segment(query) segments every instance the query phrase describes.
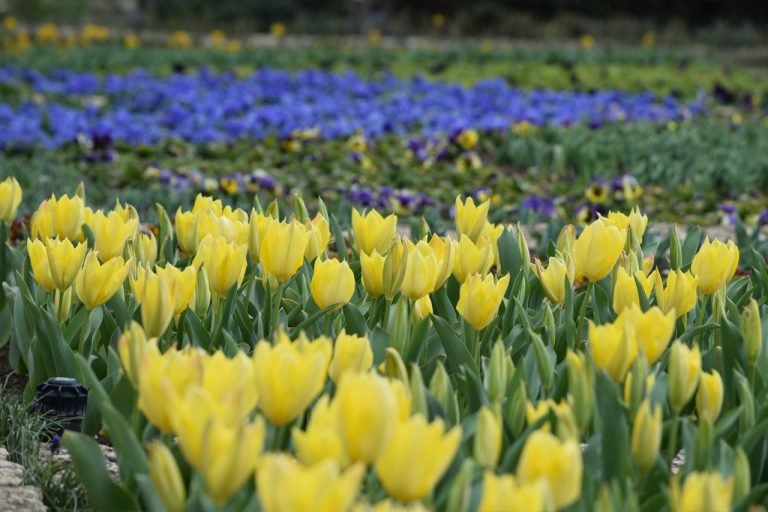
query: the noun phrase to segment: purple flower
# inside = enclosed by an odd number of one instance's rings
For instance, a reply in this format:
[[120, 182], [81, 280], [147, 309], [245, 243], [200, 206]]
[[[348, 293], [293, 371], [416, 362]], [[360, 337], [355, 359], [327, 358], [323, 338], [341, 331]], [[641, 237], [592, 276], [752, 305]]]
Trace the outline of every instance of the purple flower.
[[555, 211], [555, 204], [553, 200], [549, 198], [540, 196], [529, 196], [522, 201], [521, 206], [521, 210], [531, 212], [537, 215], [545, 217], [550, 217], [554, 215]]

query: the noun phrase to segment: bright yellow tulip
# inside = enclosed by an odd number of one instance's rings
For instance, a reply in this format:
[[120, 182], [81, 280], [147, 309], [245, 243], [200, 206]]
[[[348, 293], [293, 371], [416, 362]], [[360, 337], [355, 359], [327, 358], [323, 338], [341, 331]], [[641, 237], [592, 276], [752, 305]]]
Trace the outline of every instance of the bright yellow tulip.
[[620, 315], [613, 323], [605, 324], [599, 326], [590, 321], [588, 330], [589, 346], [597, 367], [607, 372], [615, 382], [619, 383], [623, 381], [627, 372], [637, 356], [638, 350], [635, 331], [633, 326], [627, 323], [624, 316]]
[[488, 222], [487, 218], [490, 205], [490, 200], [485, 201], [476, 206], [472, 197], [468, 197], [463, 203], [458, 195], [455, 201], [455, 212], [454, 212], [457, 235], [460, 237], [465, 234], [471, 241], [477, 243], [484, 232]]
[[437, 259], [429, 245], [423, 241], [419, 241], [408, 253], [404, 277], [400, 286], [402, 294], [415, 301], [425, 296], [434, 290], [437, 277], [439, 270]]
[[358, 252], [363, 252], [367, 254], [372, 254], [374, 250], [382, 255], [386, 255], [395, 239], [397, 226], [397, 218], [393, 213], [385, 218], [375, 210], [371, 210], [363, 216], [355, 209], [352, 210], [352, 227]]
[[632, 325], [639, 350], [644, 354], [648, 363], [652, 364], [659, 359], [669, 344], [675, 329], [675, 315], [674, 311], [664, 314], [661, 309], [655, 306], [643, 313], [639, 306], [635, 305], [625, 310], [624, 320]]
[[105, 215], [101, 210], [97, 210], [89, 220], [88, 224], [95, 237], [95, 244], [94, 249], [97, 251], [100, 261], [105, 262], [117, 256], [122, 256], [126, 242], [134, 237], [137, 231], [138, 223], [136, 219], [125, 220], [117, 213], [113, 211]]
[[697, 298], [697, 293], [698, 278], [689, 273], [678, 270], [670, 272], [664, 285], [658, 274], [656, 279], [655, 292], [657, 304], [665, 313], [674, 310], [678, 318], [685, 315], [694, 308]]
[[691, 265], [691, 273], [698, 278], [698, 286], [704, 294], [709, 295], [726, 286], [734, 276], [739, 262], [739, 249], [730, 239], [727, 244], [717, 240], [710, 242], [708, 236], [695, 256]]
[[311, 262], [325, 251], [330, 240], [331, 235], [327, 219], [319, 213], [313, 219], [305, 221], [305, 227], [309, 235], [309, 239], [305, 253], [305, 258]]
[[639, 294], [634, 276], [629, 273], [621, 266], [619, 266], [615, 275], [615, 279], [612, 304], [614, 312], [618, 314], [633, 305], [639, 305], [640, 301]]
[[630, 228], [637, 237], [639, 241], [642, 241], [648, 222], [648, 217], [640, 212], [639, 208], [636, 206], [631, 211], [629, 215], [626, 215], [620, 212], [610, 211], [606, 217], [600, 217], [606, 224], [614, 226], [621, 230], [624, 230]]
[[670, 351], [668, 371], [669, 375], [668, 388], [670, 405], [675, 412], [679, 412], [683, 408], [693, 395], [699, 383], [701, 372], [701, 357], [699, 348], [697, 344], [691, 349], [678, 340], [672, 344]]
[[496, 281], [492, 275], [487, 275], [483, 278], [476, 274], [471, 274], [460, 287], [460, 294], [456, 309], [463, 318], [477, 330], [483, 329], [495, 318], [497, 314], [510, 280], [509, 273]]
[[51, 277], [58, 290], [62, 292], [71, 286], [75, 280], [85, 257], [85, 253], [88, 249], [87, 245], [83, 243], [74, 245], [66, 238], [60, 241], [56, 239], [49, 238], [45, 242], [45, 250], [48, 255], [48, 264], [51, 270]]
[[95, 251], [90, 251], [86, 256], [81, 270], [78, 274], [75, 281], [75, 288], [78, 296], [87, 309], [93, 309], [105, 303], [113, 297], [121, 287], [127, 276], [131, 265], [131, 261], [125, 262], [119, 255], [101, 264]]
[[303, 334], [295, 341], [290, 340], [286, 334], [280, 332], [274, 345], [264, 341], [258, 343], [253, 353], [256, 386], [260, 399], [260, 407], [265, 416], [275, 425], [281, 426], [289, 423], [299, 416], [312, 402], [322, 390], [325, 383], [332, 350], [331, 341], [323, 336], [310, 342]]
[[522, 485], [531, 485], [542, 479], [546, 482], [550, 490], [554, 505], [558, 509], [565, 508], [578, 500], [581, 494], [583, 467], [581, 452], [578, 442], [574, 440], [561, 441], [553, 435], [544, 431], [538, 430], [530, 434], [523, 448], [517, 468], [517, 477]]
[[626, 232], [608, 224], [599, 219], [586, 226], [574, 244], [574, 260], [577, 279], [583, 277], [594, 282], [599, 281], [610, 273], [621, 253], [625, 244]]
[[316, 258], [314, 265], [314, 271], [310, 286], [312, 296], [316, 304], [322, 309], [332, 305], [343, 306], [349, 302], [355, 290], [355, 281], [354, 274], [346, 261], [340, 261], [336, 259], [329, 259], [323, 260]]
[[268, 273], [282, 283], [291, 278], [303, 264], [304, 256], [309, 239], [309, 235], [304, 226], [294, 220], [290, 222], [273, 222], [268, 225], [260, 246], [260, 262]]
[[249, 236], [248, 240], [249, 254], [254, 264], [259, 262], [261, 242], [263, 242], [267, 229], [272, 222], [277, 222], [276, 218], [256, 212], [255, 208], [251, 212], [249, 222]]
[[13, 177], [9, 177], [0, 183], [0, 222], [12, 223], [16, 217], [18, 208], [21, 202], [23, 193], [18, 181]]
[[153, 441], [147, 446], [149, 471], [153, 487], [156, 491], [163, 505], [168, 512], [181, 512], [185, 511], [186, 493], [186, 488], [176, 461], [170, 449], [160, 441]]
[[360, 252], [360, 260], [362, 279], [363, 285], [370, 296], [377, 297], [384, 294], [384, 272], [385, 256], [380, 255], [375, 249], [370, 256], [364, 252]]
[[574, 280], [575, 268], [572, 261], [569, 257], [567, 262], [559, 257], [550, 257], [545, 271], [538, 258], [531, 267], [536, 275], [547, 297], [555, 304], [563, 304], [565, 300], [566, 288], [566, 276], [571, 287]]
[[136, 248], [138, 262], [145, 265], [152, 266], [155, 264], [158, 254], [158, 248], [155, 236], [151, 233], [141, 233], [137, 239]]
[[150, 337], [160, 337], [168, 327], [174, 315], [174, 300], [168, 279], [162, 277], [147, 269], [144, 275], [144, 280], [142, 293], [141, 312], [142, 324], [146, 333]]
[[662, 436], [662, 410], [658, 405], [652, 406], [651, 402], [646, 399], [641, 404], [637, 411], [632, 427], [631, 440], [631, 453], [632, 459], [642, 474], [647, 473], [653, 465], [658, 455], [661, 444]]
[[232, 242], [238, 245], [247, 245], [249, 240], [249, 225], [247, 221], [234, 220], [244, 216], [244, 211], [241, 216], [232, 212], [232, 217], [221, 215], [217, 215], [210, 211], [199, 213], [197, 223], [197, 238], [198, 242], [202, 241], [209, 235], [214, 238], [218, 237], [222, 237], [229, 242]]
[[135, 388], [138, 388], [138, 383], [140, 375], [139, 366], [141, 359], [148, 342], [146, 335], [142, 327], [137, 322], [132, 321], [128, 327], [123, 333], [118, 340], [118, 351], [125, 373]]
[[433, 314], [433, 306], [429, 295], [427, 295], [415, 301], [413, 305], [413, 315], [417, 320], [421, 320], [426, 318]]
[[492, 469], [496, 467], [501, 451], [503, 439], [503, 429], [501, 418], [493, 411], [484, 405], [480, 410], [478, 414], [476, 429], [473, 439], [473, 459], [481, 466], [488, 469]]
[[435, 280], [434, 291], [440, 288], [450, 276], [452, 274], [455, 260], [455, 246], [451, 239], [434, 234], [428, 243], [436, 258], [439, 270]]
[[[577, 439], [579, 434], [579, 428], [573, 411], [568, 402], [564, 401], [557, 403], [551, 399], [541, 400], [534, 406], [530, 401], [526, 405], [526, 422], [530, 425], [551, 411], [554, 412], [557, 418], [557, 435], [562, 439]], [[550, 423], [545, 423], [541, 428], [542, 431], [551, 432]]]
[[494, 257], [492, 248], [487, 238], [480, 238], [478, 244], [473, 243], [471, 239], [465, 235], [461, 235], [461, 239], [456, 246], [456, 254], [453, 267], [453, 274], [459, 283], [463, 283], [470, 274], [479, 274], [481, 277], [487, 274], [494, 262]]
[[78, 196], [71, 197], [64, 195], [57, 199], [53, 194], [50, 199], [44, 201], [33, 215], [31, 219], [31, 233], [33, 238], [67, 238], [74, 241], [84, 241], [82, 226], [85, 221], [85, 206], [82, 198]]
[[[390, 496], [402, 502], [410, 502], [424, 498], [431, 492], [437, 482], [445, 472], [454, 458], [461, 440], [461, 430], [458, 426], [446, 432], [444, 423], [438, 419], [428, 424], [423, 415], [417, 414], [405, 421], [396, 423], [389, 441], [385, 444], [375, 463], [376, 472], [382, 485]], [[413, 460], [418, 460], [420, 464], [414, 464]]]
[[726, 512], [731, 510], [734, 482], [733, 475], [725, 480], [719, 472], [694, 472], [688, 475], [681, 491], [678, 478], [673, 479], [670, 489], [670, 504], [673, 512]]
[[723, 401], [723, 383], [720, 375], [715, 369], [710, 372], [702, 372], [696, 398], [696, 407], [700, 419], [713, 423], [717, 420], [722, 409]]
[[158, 267], [156, 270], [157, 274], [168, 282], [170, 291], [173, 298], [173, 311], [175, 315], [179, 315], [189, 307], [194, 306], [196, 285], [197, 285], [197, 271], [193, 265], [188, 266], [182, 270], [168, 263], [163, 267]]
[[354, 465], [342, 472], [334, 460], [326, 460], [310, 467], [304, 467], [291, 457], [284, 454], [266, 455], [257, 475], [257, 490], [262, 509], [266, 512], [333, 512], [349, 510], [354, 501], [365, 473], [365, 467], [360, 464]]
[[479, 504], [478, 512], [497, 512], [507, 510], [511, 511], [544, 512], [549, 499], [547, 486], [542, 481], [526, 484], [522, 484], [511, 474], [497, 475], [491, 471], [484, 472], [482, 498]]
[[34, 277], [39, 286], [49, 292], [57, 289], [56, 284], [52, 276], [51, 270], [48, 258], [48, 254], [45, 243], [37, 239], [27, 241], [27, 252], [29, 256]]
[[303, 431], [297, 428], [292, 428], [292, 439], [297, 458], [306, 466], [311, 466], [329, 459], [336, 461], [340, 467], [346, 467], [350, 462], [339, 433], [337, 402], [330, 402], [328, 395], [322, 395], [313, 407], [307, 428]]
[[221, 297], [225, 297], [233, 286], [239, 287], [242, 283], [247, 265], [246, 259], [247, 253], [247, 246], [229, 242], [223, 237], [213, 238], [207, 235], [200, 243], [193, 261], [194, 266], [199, 269], [201, 265], [205, 267], [209, 281], [211, 291]]
[[242, 352], [237, 352], [234, 357], [227, 357], [221, 350], [203, 358], [203, 373], [200, 385], [212, 400], [211, 404], [216, 418], [230, 426], [234, 426], [244, 419], [248, 417], [256, 406], [258, 398], [258, 391], [254, 385], [255, 371], [252, 359]]
[[329, 368], [329, 375], [334, 382], [338, 384], [342, 376], [349, 372], [364, 372], [371, 368], [373, 361], [373, 354], [369, 340], [366, 336], [359, 336], [352, 334], [347, 334], [343, 329], [335, 341], [332, 359]]
[[398, 405], [393, 389], [384, 378], [372, 373], [347, 373], [340, 382], [334, 399], [338, 404], [339, 428], [346, 451], [352, 461], [360, 461], [368, 464], [373, 463], [392, 433], [396, 419]]
[[196, 253], [198, 242], [198, 231], [199, 215], [194, 211], [183, 212], [180, 207], [176, 213], [174, 221], [176, 237], [180, 249], [185, 253], [190, 255]]

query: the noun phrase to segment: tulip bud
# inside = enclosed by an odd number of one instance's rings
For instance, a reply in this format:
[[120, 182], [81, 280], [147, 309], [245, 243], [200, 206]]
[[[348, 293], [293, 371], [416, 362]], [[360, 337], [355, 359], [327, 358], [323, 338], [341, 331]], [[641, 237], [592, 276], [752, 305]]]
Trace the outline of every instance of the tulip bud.
[[715, 369], [710, 373], [702, 372], [696, 398], [696, 406], [700, 419], [707, 422], [714, 423], [720, 415], [723, 403], [723, 383], [719, 373]]
[[397, 303], [391, 306], [388, 329], [390, 336], [390, 344], [392, 348], [401, 354], [406, 353], [410, 332], [410, 325], [408, 309], [408, 301], [405, 297], [401, 297]]
[[447, 512], [463, 512], [469, 509], [469, 503], [472, 495], [471, 488], [474, 463], [471, 458], [466, 458], [463, 463], [459, 471], [451, 482], [448, 498], [448, 503], [446, 508]]
[[142, 292], [141, 311], [142, 324], [146, 332], [149, 337], [160, 337], [168, 327], [174, 315], [174, 296], [171, 294], [170, 283], [147, 268], [144, 278], [144, 288]]
[[492, 350], [487, 373], [485, 385], [488, 393], [489, 400], [493, 403], [500, 403], [504, 396], [506, 390], [507, 380], [507, 367], [504, 343], [498, 339]]
[[157, 260], [158, 256], [158, 251], [157, 242], [155, 236], [151, 233], [141, 233], [136, 240], [137, 263], [142, 265], [153, 266]]
[[314, 270], [310, 286], [312, 297], [316, 304], [322, 309], [334, 305], [341, 307], [349, 302], [355, 292], [355, 277], [347, 262], [334, 259], [321, 260], [317, 258], [314, 264]]
[[419, 321], [430, 317], [433, 313], [433, 306], [429, 294], [424, 296], [413, 303], [413, 309], [412, 313], [415, 321]]
[[436, 368], [430, 381], [429, 388], [441, 406], [446, 416], [448, 424], [457, 424], [459, 420], [458, 402], [449, 376], [442, 362], [438, 361]]
[[751, 472], [749, 459], [741, 446], [737, 446], [734, 451], [734, 458], [732, 462], [734, 483], [733, 496], [733, 501], [737, 503], [747, 496], [751, 488]]
[[742, 326], [747, 363], [751, 366], [755, 366], [760, 356], [762, 349], [763, 342], [762, 337], [762, 325], [759, 307], [754, 298], [751, 298], [749, 302], [742, 312]]
[[266, 214], [271, 217], [275, 219], [279, 219], [280, 218], [279, 213], [279, 204], [276, 198], [267, 206]]
[[424, 383], [422, 375], [418, 365], [414, 363], [411, 363], [410, 383], [411, 405], [411, 415], [420, 414], [424, 415], [424, 417], [428, 417], [428, 407]]
[[592, 380], [592, 374], [586, 358], [583, 354], [577, 352], [569, 351], [566, 356], [566, 361], [568, 376], [568, 382], [569, 398], [572, 405], [574, 416], [579, 428], [582, 432], [587, 428], [591, 420], [592, 416], [594, 400], [594, 390]]
[[645, 388], [647, 380], [648, 364], [645, 358], [642, 355], [637, 357], [629, 374], [628, 374], [625, 382], [624, 397], [625, 402], [631, 412], [634, 413], [638, 406], [645, 396]]
[[384, 260], [382, 274], [382, 279], [384, 294], [390, 301], [399, 291], [405, 276], [409, 255], [408, 250], [402, 241], [397, 241], [391, 245]]
[[661, 407], [652, 405], [650, 401], [646, 399], [640, 404], [632, 426], [631, 443], [631, 454], [633, 461], [643, 475], [647, 473], [653, 465], [659, 452], [662, 438], [662, 412]]
[[197, 279], [195, 291], [195, 295], [194, 310], [198, 317], [204, 318], [207, 312], [211, 302], [211, 294], [207, 271], [203, 265], [197, 272]]
[[693, 395], [699, 382], [701, 370], [701, 357], [698, 345], [691, 349], [678, 340], [671, 345], [668, 370], [669, 376], [668, 388], [670, 405], [675, 412], [679, 412], [683, 408]]
[[756, 417], [754, 397], [748, 382], [747, 379], [739, 374], [736, 375], [737, 390], [739, 397], [739, 401], [742, 407], [739, 417], [739, 431], [740, 435], [744, 434], [748, 431], [752, 429], [756, 422]]
[[696, 431], [694, 439], [693, 460], [693, 468], [697, 470], [703, 470], [707, 468], [711, 462], [713, 450], [714, 439], [713, 424], [707, 419], [699, 422]]
[[153, 485], [164, 507], [170, 512], [181, 512], [185, 509], [186, 491], [182, 477], [174, 457], [170, 450], [161, 441], [154, 441], [147, 446], [150, 477]]
[[537, 367], [540, 379], [545, 390], [550, 390], [554, 384], [554, 374], [553, 363], [545, 346], [540, 336], [532, 331], [529, 331], [529, 335], [531, 339], [534, 350]]
[[670, 268], [673, 272], [679, 270], [682, 266], [682, 250], [680, 241], [677, 232], [676, 228], [674, 225], [670, 228], [669, 239], [670, 247], [669, 252]]
[[72, 287], [69, 287], [63, 292], [56, 290], [54, 297], [54, 305], [57, 315], [57, 319], [61, 324], [68, 318], [70, 313], [72, 300]]
[[391, 347], [386, 348], [383, 374], [391, 378], [400, 380], [406, 387], [410, 386], [408, 374], [404, 363], [398, 351]]
[[300, 193], [294, 193], [294, 211], [295, 217], [300, 223], [304, 223], [309, 218], [309, 214], [305, 204], [302, 198]]
[[147, 338], [145, 333], [141, 326], [136, 322], [131, 323], [118, 340], [118, 351], [125, 373], [135, 388], [138, 389], [139, 369], [139, 364], [141, 360], [141, 356], [147, 343]]
[[476, 428], [473, 441], [473, 457], [479, 465], [488, 469], [492, 469], [496, 467], [501, 451], [503, 439], [502, 425], [500, 419], [497, 414], [486, 406], [482, 406], [478, 414]]
[[517, 437], [522, 432], [526, 417], [527, 391], [524, 384], [521, 384], [515, 388], [507, 390], [507, 399], [503, 405], [503, 412], [505, 419], [513, 434]]
[[[18, 181], [13, 177], [9, 177], [0, 183], [0, 222], [11, 224], [16, 217], [18, 208], [21, 202], [23, 193]], [[1, 244], [5, 241], [0, 241]]]
[[546, 328], [548, 337], [547, 342], [549, 346], [555, 346], [556, 338], [556, 325], [553, 313], [550, 305], [546, 305], [544, 311], [544, 317], [543, 324]]
[[557, 243], [557, 251], [564, 255], [573, 255], [573, 248], [575, 241], [575, 227], [570, 224], [563, 227], [558, 236]]

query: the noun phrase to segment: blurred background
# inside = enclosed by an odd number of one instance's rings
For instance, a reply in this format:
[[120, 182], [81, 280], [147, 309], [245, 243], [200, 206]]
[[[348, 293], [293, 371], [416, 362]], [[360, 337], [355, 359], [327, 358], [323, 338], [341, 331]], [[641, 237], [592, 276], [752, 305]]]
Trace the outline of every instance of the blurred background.
[[266, 31], [276, 22], [285, 24], [290, 33], [313, 34], [364, 34], [375, 28], [386, 35], [439, 34], [446, 36], [503, 36], [515, 38], [564, 39], [587, 33], [599, 39], [636, 40], [651, 29], [661, 41], [678, 42], [695, 40], [718, 44], [753, 44], [767, 39], [768, 2], [755, 0], [572, 0], [481, 0], [470, 2], [459, 0], [41, 0], [0, 0], [0, 14], [11, 15], [30, 23], [50, 22], [80, 24], [85, 22], [102, 23], [134, 29], [165, 29], [208, 30], [214, 26], [229, 32], [249, 33]]

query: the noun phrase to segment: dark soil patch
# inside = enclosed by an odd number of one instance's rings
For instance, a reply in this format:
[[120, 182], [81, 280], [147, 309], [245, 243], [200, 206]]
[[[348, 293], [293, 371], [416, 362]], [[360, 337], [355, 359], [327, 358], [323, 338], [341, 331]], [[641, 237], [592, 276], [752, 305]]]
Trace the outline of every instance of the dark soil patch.
[[4, 394], [21, 396], [23, 393], [27, 383], [27, 377], [18, 374], [14, 372], [10, 365], [9, 356], [9, 344], [7, 344], [0, 349], [0, 386], [4, 390]]

